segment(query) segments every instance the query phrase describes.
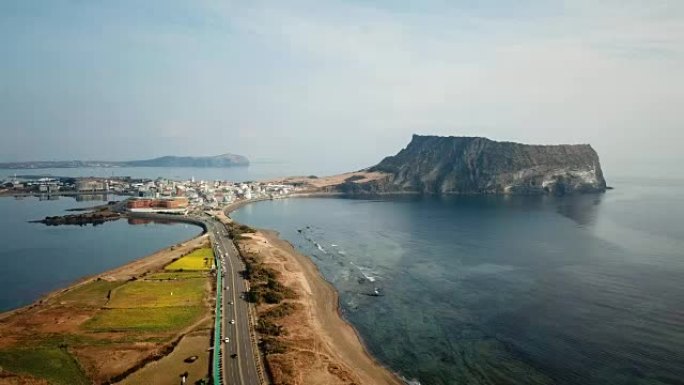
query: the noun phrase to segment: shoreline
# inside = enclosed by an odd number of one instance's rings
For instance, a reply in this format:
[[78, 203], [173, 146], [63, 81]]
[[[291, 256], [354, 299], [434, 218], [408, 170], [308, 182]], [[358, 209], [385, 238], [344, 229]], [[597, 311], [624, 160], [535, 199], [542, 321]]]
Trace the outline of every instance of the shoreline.
[[365, 358], [369, 360], [373, 366], [376, 366], [389, 373], [388, 383], [404, 384], [405, 383], [398, 374], [393, 371], [387, 366], [380, 362], [376, 357], [371, 354], [365, 341], [354, 326], [343, 316], [342, 309], [339, 300], [339, 292], [323, 275], [319, 268], [311, 258], [298, 251], [289, 241], [282, 239], [277, 231], [273, 230], [264, 229], [262, 230], [270, 240], [277, 244], [285, 245], [287, 248], [291, 249], [291, 253], [305, 269], [309, 269], [309, 277], [313, 278], [314, 286], [317, 284], [328, 290], [333, 299], [334, 307], [334, 316], [343, 324], [342, 327], [347, 327], [354, 335], [357, 341], [350, 341], [351, 344], [358, 343]]
[[154, 262], [154, 258], [159, 256], [164, 253], [170, 252], [191, 242], [197, 241], [207, 233], [204, 230], [195, 236], [178, 242], [147, 254], [105, 271], [77, 278], [66, 286], [54, 289], [43, 294], [32, 302], [25, 305], [0, 312], [0, 321], [10, 316], [22, 313], [40, 305], [55, 297], [97, 280], [109, 276], [115, 275], [140, 264], [147, 262]]
[[[200, 301], [193, 302], [191, 307], [158, 307], [141, 304], [132, 296], [135, 292], [122, 291], [144, 282], [160, 282], [142, 284], [153, 289], [151, 296], [163, 300], [154, 285], [179, 285], [168, 280], [152, 281], [144, 279], [148, 274], [162, 272], [165, 266], [208, 243], [208, 237], [203, 231], [193, 236], [171, 244], [111, 269], [77, 279], [69, 285], [50, 291], [28, 305], [0, 313], [0, 345], [8, 366], [5, 377], [20, 383], [42, 383], [47, 380], [57, 383], [118, 383], [138, 373], [150, 374], [150, 363], [169, 363], [169, 357], [177, 357], [177, 348], [186, 351], [190, 348], [199, 359], [199, 366], [188, 367], [192, 377], [198, 379], [206, 378], [207, 370], [202, 363], [207, 361], [206, 347], [198, 345], [198, 341], [208, 339], [208, 323], [211, 313], [208, 303], [212, 301], [211, 280], [193, 276], [177, 282], [182, 286], [191, 283], [192, 291], [199, 287], [208, 294]], [[47, 355], [62, 363], [45, 372], [35, 370], [25, 364], [7, 357], [22, 357], [28, 347], [39, 354]], [[142, 308], [149, 312], [148, 317], [161, 320], [159, 329], [146, 329], [145, 322], [135, 318]], [[87, 325], [92, 322], [100, 322], [115, 313], [133, 315], [130, 322], [117, 316], [99, 326], [102, 330]], [[156, 309], [188, 309], [173, 310], [171, 314], [192, 314], [180, 321], [166, 321], [165, 310]], [[168, 379], [166, 373], [153, 374]], [[54, 339], [66, 341], [57, 346]], [[110, 300], [121, 302], [110, 306]], [[114, 292], [119, 293], [112, 299]]]
[[[337, 289], [327, 281], [311, 258], [301, 253], [286, 240], [282, 239], [275, 230], [260, 230], [274, 245], [276, 249], [283, 251], [296, 261], [298, 272], [305, 278], [307, 286], [317, 288], [311, 296], [319, 309], [311, 314], [323, 328], [324, 333], [320, 337], [327, 340], [333, 356], [340, 359], [346, 366], [362, 380], [360, 384], [389, 384], [394, 385], [405, 384], [401, 377], [376, 359], [370, 352], [365, 342], [353, 325], [343, 317]], [[207, 234], [202, 227], [196, 224], [202, 232], [193, 237], [168, 246], [108, 270], [95, 274], [78, 278], [68, 285], [46, 293], [27, 305], [0, 313], [0, 321], [34, 310], [40, 310], [41, 306], [46, 306], [52, 299], [95, 281], [124, 275], [127, 270], [136, 269], [157, 264], [164, 254], [191, 243], [200, 241]], [[260, 199], [237, 201], [221, 210], [232, 222], [231, 213], [249, 204], [272, 199], [265, 198]], [[291, 195], [286, 198], [327, 197], [336, 197], [344, 194], [315, 192]], [[336, 333], [340, 333], [341, 338], [329, 338]], [[188, 223], [180, 218], [171, 218], [179, 222]]]
[[[362, 384], [390, 384], [394, 385], [407, 384], [404, 379], [372, 355], [366, 343], [356, 329], [348, 320], [344, 318], [339, 300], [339, 293], [332, 283], [327, 280], [312, 259], [298, 251], [289, 241], [282, 239], [277, 231], [269, 229], [257, 229], [276, 251], [280, 251], [299, 265], [295, 274], [301, 274], [309, 290], [308, 294], [313, 304], [313, 309], [309, 309], [309, 316], [315, 319], [322, 330], [322, 337], [330, 347], [333, 355], [337, 356], [350, 370], [360, 378]], [[229, 206], [223, 211], [230, 220], [239, 223], [230, 217], [231, 212], [248, 205], [265, 199], [257, 200], [241, 201]], [[326, 197], [333, 197], [343, 195], [336, 193], [312, 193], [310, 194], [296, 194], [287, 198]]]

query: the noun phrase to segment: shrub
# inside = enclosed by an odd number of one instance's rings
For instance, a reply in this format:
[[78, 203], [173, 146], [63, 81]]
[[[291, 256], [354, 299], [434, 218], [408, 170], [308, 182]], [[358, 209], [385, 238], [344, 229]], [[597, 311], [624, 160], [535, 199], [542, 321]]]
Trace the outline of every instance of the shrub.
[[345, 182], [353, 182], [359, 180], [361, 180], [365, 178], [365, 176], [361, 175], [354, 175], [350, 177], [345, 179]]
[[282, 325], [278, 325], [268, 320], [260, 318], [257, 323], [256, 330], [260, 333], [265, 335], [278, 336], [284, 334], [284, 331]]
[[263, 294], [264, 301], [267, 303], [272, 304], [277, 304], [281, 302], [284, 298], [283, 294], [277, 291], [270, 290]]
[[286, 344], [274, 338], [267, 337], [262, 339], [261, 346], [262, 349], [266, 355], [271, 354], [282, 354], [286, 352], [287, 348]]

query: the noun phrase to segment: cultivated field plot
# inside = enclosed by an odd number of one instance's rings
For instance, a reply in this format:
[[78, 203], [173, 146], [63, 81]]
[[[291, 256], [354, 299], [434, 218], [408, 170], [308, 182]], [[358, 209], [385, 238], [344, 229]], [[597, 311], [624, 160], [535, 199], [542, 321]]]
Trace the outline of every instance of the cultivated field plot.
[[157, 281], [137, 281], [126, 284], [112, 291], [111, 299], [107, 306], [109, 308], [163, 307], [184, 306], [200, 306], [205, 295], [206, 279], [200, 278], [193, 278], [191, 279], [184, 279]]
[[148, 275], [143, 278], [146, 280], [172, 280], [183, 279], [200, 278], [204, 278], [208, 277], [209, 272], [200, 271], [186, 272], [182, 272], [171, 271], [167, 272], [162, 272]]
[[150, 307], [106, 309], [100, 312], [94, 317], [85, 323], [85, 328], [92, 331], [101, 332], [136, 331], [145, 332], [161, 332], [178, 330], [189, 325], [203, 313], [204, 309], [200, 306], [194, 306], [192, 307]]
[[[203, 333], [184, 337], [172, 353], [158, 361], [152, 363], [127, 378], [117, 385], [163, 384], [179, 384], [178, 372], [184, 371], [188, 373], [187, 384], [195, 384], [196, 381], [205, 377], [209, 363], [210, 355], [207, 347], [211, 344], [209, 335]], [[198, 359], [192, 363], [184, 362], [185, 358], [196, 355]]]
[[[90, 383], [85, 374], [71, 355], [64, 349], [57, 347], [41, 347], [37, 348], [17, 348], [0, 352], [0, 360], [3, 368], [18, 373], [28, 373], [48, 380], [51, 384], [58, 385], [86, 385]], [[0, 377], [0, 383], [4, 383], [2, 379]]]
[[61, 304], [82, 307], [98, 307], [105, 306], [108, 300], [111, 291], [125, 284], [125, 282], [115, 281], [97, 280], [68, 291], [55, 299], [61, 303]]
[[213, 264], [214, 255], [212, 249], [209, 247], [204, 247], [199, 249], [198, 249], [166, 266], [164, 270], [177, 271], [193, 271], [210, 270]]

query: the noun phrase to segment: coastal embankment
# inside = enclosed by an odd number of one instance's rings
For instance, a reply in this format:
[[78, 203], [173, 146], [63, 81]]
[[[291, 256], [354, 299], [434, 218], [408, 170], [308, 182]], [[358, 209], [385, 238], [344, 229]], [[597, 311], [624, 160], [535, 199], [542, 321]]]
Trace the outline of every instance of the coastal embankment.
[[[258, 230], [254, 232], [243, 232], [235, 236], [235, 242], [247, 264], [252, 276], [258, 279], [251, 283], [253, 295], [249, 296], [256, 304], [258, 318], [257, 329], [262, 341], [261, 347], [265, 357], [267, 369], [273, 383], [303, 384], [340, 384], [397, 385], [403, 383], [398, 377], [378, 362], [369, 354], [357, 332], [340, 314], [338, 292], [322, 275], [311, 259], [296, 251], [291, 244], [279, 238], [277, 233], [269, 230]], [[229, 207], [227, 213], [252, 202], [244, 201]], [[220, 219], [230, 224], [232, 219], [220, 214]], [[269, 296], [269, 289], [277, 288], [276, 295]]]

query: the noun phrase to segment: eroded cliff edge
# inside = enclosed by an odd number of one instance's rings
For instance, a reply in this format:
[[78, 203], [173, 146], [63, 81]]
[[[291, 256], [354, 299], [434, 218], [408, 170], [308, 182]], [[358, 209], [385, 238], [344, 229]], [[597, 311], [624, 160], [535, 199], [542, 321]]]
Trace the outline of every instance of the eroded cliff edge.
[[[407, 192], [437, 194], [555, 194], [560, 195], [573, 193], [602, 192], [607, 189], [597, 152], [589, 144], [569, 145], [531, 145], [508, 142], [499, 142], [480, 137], [447, 137], [414, 135], [408, 146], [395, 155], [387, 157], [378, 164], [365, 170], [359, 175], [347, 178], [343, 183], [327, 186], [326, 190], [357, 194], [362, 193], [380, 193]], [[364, 172], [377, 175], [371, 180], [361, 178]]]

